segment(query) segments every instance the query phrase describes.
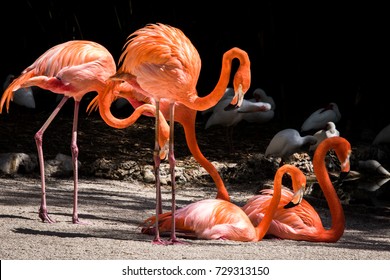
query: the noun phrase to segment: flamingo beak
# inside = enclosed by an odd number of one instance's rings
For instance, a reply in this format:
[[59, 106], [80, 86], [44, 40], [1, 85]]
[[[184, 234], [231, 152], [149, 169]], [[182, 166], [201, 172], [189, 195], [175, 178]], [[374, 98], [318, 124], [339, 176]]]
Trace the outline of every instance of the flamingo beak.
[[240, 83], [236, 92], [235, 90], [235, 94], [233, 98], [231, 103], [227, 106], [226, 106], [224, 110], [226, 111], [230, 111], [239, 108], [242, 104], [244, 97], [244, 93], [242, 89], [242, 85]]
[[296, 192], [295, 192], [293, 196], [291, 201], [283, 207], [285, 208], [283, 209], [288, 209], [296, 206], [300, 204], [303, 198], [304, 193], [305, 189], [305, 186], [303, 186]]

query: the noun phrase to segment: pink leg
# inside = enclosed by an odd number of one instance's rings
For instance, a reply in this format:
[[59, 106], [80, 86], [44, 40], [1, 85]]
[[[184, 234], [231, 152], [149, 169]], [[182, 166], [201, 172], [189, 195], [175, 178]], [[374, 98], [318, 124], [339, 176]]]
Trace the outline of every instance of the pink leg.
[[159, 137], [159, 113], [158, 115], [159, 109], [159, 103], [160, 102], [156, 101], [155, 128], [155, 143], [153, 156], [155, 165], [154, 168], [155, 175], [156, 197], [156, 213], [155, 232], [155, 236], [153, 241], [151, 242], [154, 244], [162, 245], [166, 245], [168, 243], [167, 242], [161, 239], [159, 229], [159, 221], [158, 217], [162, 212], [161, 194], [160, 175], [160, 154], [159, 156], [160, 149], [158, 141]]
[[169, 241], [172, 244], [181, 244], [185, 242], [183, 242], [177, 239], [175, 230], [176, 226], [175, 220], [176, 204], [176, 196], [175, 189], [176, 191], [175, 178], [175, 164], [176, 164], [174, 152], [174, 111], [175, 107], [174, 103], [170, 103], [170, 129], [169, 148], [169, 152], [168, 156], [170, 169], [171, 178], [172, 194], [172, 204], [171, 211], [172, 215], [171, 230], [171, 235]]
[[47, 209], [46, 199], [45, 184], [45, 178], [44, 161], [42, 144], [43, 140], [43, 135], [45, 131], [50, 124], [68, 99], [69, 97], [64, 96], [60, 102], [50, 116], [39, 130], [35, 135], [35, 140], [38, 152], [38, 157], [40, 170], [42, 195], [41, 196], [41, 205], [39, 211], [39, 216], [43, 222], [51, 223], [55, 223], [55, 221], [49, 217]]
[[79, 107], [80, 103], [79, 101], [75, 101], [74, 110], [74, 115], [72, 133], [71, 148], [72, 158], [74, 177], [74, 202], [73, 211], [72, 222], [75, 224], [84, 224], [86, 223], [80, 221], [78, 217], [78, 156], [79, 150], [77, 144], [77, 133], [78, 121]]

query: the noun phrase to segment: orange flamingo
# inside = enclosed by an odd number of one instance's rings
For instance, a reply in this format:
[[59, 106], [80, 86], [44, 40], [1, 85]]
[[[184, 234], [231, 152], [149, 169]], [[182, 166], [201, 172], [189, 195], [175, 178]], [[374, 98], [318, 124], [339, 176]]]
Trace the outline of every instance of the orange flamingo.
[[[94, 98], [88, 106], [87, 111], [91, 111], [98, 108], [103, 119], [110, 126], [121, 129], [132, 125], [140, 115], [136, 112], [147, 104], [154, 104], [154, 101], [137, 92], [131, 85], [126, 82], [118, 81], [112, 78], [107, 83], [107, 87], [105, 92], [99, 103], [99, 95]], [[217, 198], [230, 201], [230, 198], [223, 181], [219, 173], [213, 164], [204, 156], [199, 147], [196, 137], [195, 127], [196, 117], [196, 111], [187, 107], [180, 103], [176, 103], [175, 114], [175, 121], [181, 124], [184, 129], [187, 145], [191, 153], [198, 162], [210, 175], [217, 187]], [[160, 158], [165, 158], [165, 144], [169, 138], [169, 127], [165, 119], [169, 117], [169, 104], [167, 99], [160, 99], [160, 118], [162, 122], [160, 125], [160, 136], [159, 141], [161, 150], [160, 154]], [[111, 113], [110, 108], [111, 102], [119, 97], [125, 98], [136, 109], [130, 117], [123, 119], [118, 119]], [[153, 110], [145, 111], [143, 115], [150, 116], [155, 116], [155, 106]], [[160, 213], [163, 211], [160, 208]], [[111, 97], [107, 96], [108, 93]]]
[[[341, 172], [339, 179], [341, 182], [348, 173], [350, 169], [349, 157], [351, 152], [351, 147], [349, 142], [344, 138], [335, 136], [322, 141], [316, 150], [314, 155], [313, 162], [315, 175], [328, 203], [332, 219], [332, 223], [330, 229], [325, 229], [316, 210], [304, 199], [296, 206], [288, 209], [280, 208], [276, 213], [267, 233], [274, 236], [284, 239], [302, 240], [316, 242], [337, 242], [343, 234], [345, 226], [345, 219], [342, 207], [325, 166], [325, 157], [328, 151], [332, 149], [335, 151], [341, 163]], [[258, 224], [263, 218], [268, 210], [272, 196], [275, 192], [271, 190], [264, 190], [262, 194], [254, 196], [242, 208], [254, 225]], [[291, 200], [293, 193], [287, 190], [282, 193], [281, 204], [286, 203]]]
[[0, 102], [0, 114], [5, 102], [8, 113], [10, 102], [13, 97], [14, 92], [20, 88], [35, 86], [48, 90], [58, 94], [63, 94], [63, 98], [43, 125], [35, 135], [35, 140], [38, 152], [42, 191], [39, 215], [43, 222], [54, 223], [55, 221], [49, 217], [46, 202], [45, 179], [43, 149], [42, 146], [43, 134], [66, 102], [70, 98], [74, 98], [74, 113], [71, 144], [71, 148], [74, 176], [74, 201], [72, 221], [77, 224], [82, 223], [79, 219], [78, 214], [78, 159], [77, 132], [79, 105], [82, 98], [88, 92], [96, 91], [98, 94], [103, 92], [105, 88], [107, 79], [116, 72], [116, 67], [115, 61], [109, 51], [101, 45], [94, 42], [81, 40], [73, 40], [57, 45], [51, 48], [44, 53], [30, 66], [25, 69], [7, 88], [4, 92]]
[[[272, 198], [266, 210], [262, 220], [254, 226], [244, 211], [238, 206], [228, 201], [217, 199], [208, 199], [189, 204], [183, 208], [179, 209], [173, 214], [169, 212], [162, 214], [158, 217], [158, 224], [160, 232], [167, 232], [171, 229], [173, 216], [175, 220], [177, 232], [182, 232], [184, 235], [204, 239], [222, 239], [240, 241], [260, 241], [265, 236], [272, 221], [274, 214], [282, 207], [280, 203], [281, 195], [282, 178], [285, 173], [290, 173], [293, 184], [296, 189], [304, 188], [306, 184], [306, 178], [300, 169], [292, 165], [286, 164], [279, 168], [275, 174], [274, 183], [274, 190]], [[155, 227], [151, 226], [155, 223], [156, 217], [153, 216], [145, 220], [146, 227], [142, 229], [142, 232], [147, 234], [155, 232]]]
[[[200, 56], [191, 42], [180, 29], [171, 26], [158, 23], [159, 24], [149, 24], [133, 33], [129, 36], [119, 60], [120, 67], [117, 73], [117, 78], [124, 74], [132, 79], [126, 79], [136, 90], [154, 101], [156, 112], [160, 112], [160, 99], [167, 99], [169, 104], [169, 123], [174, 125], [175, 114], [175, 104], [180, 103], [193, 110], [205, 110], [213, 106], [221, 99], [228, 85], [230, 78], [232, 60], [236, 58], [241, 62], [235, 74], [233, 83], [235, 94], [230, 105], [240, 107], [244, 95], [250, 86], [250, 62], [247, 53], [238, 48], [233, 48], [225, 53], [223, 57], [220, 78], [213, 91], [203, 98], [197, 95], [196, 87], [200, 72], [201, 64]], [[160, 164], [159, 147], [159, 125], [160, 121], [159, 114], [155, 114], [155, 143], [154, 152], [156, 192], [156, 218], [159, 213], [159, 197], [160, 189], [159, 168]], [[175, 211], [175, 183], [174, 132], [174, 126], [170, 125], [168, 158], [170, 167], [172, 190], [172, 211]], [[171, 235], [168, 243], [179, 243], [175, 233], [175, 222], [173, 218]], [[157, 228], [154, 244], [168, 244], [161, 239]]]

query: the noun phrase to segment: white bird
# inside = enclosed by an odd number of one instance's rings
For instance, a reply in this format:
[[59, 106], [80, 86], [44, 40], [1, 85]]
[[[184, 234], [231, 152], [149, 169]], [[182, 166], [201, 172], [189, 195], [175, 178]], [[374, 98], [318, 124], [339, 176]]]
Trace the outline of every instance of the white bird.
[[316, 132], [313, 136], [317, 139], [317, 143], [313, 145], [310, 146], [309, 151], [311, 152], [315, 151], [315, 150], [317, 147], [324, 139], [337, 136], [340, 136], [340, 134], [338, 130], [337, 131], [336, 126], [334, 122], [328, 122], [325, 129], [320, 130]]
[[265, 157], [281, 158], [280, 166], [284, 164], [289, 161], [290, 156], [295, 153], [306, 152], [310, 146], [317, 143], [317, 139], [311, 135], [301, 136], [299, 132], [294, 129], [289, 128], [280, 131], [274, 135], [267, 147], [265, 153]]
[[338, 107], [336, 103], [332, 102], [331, 101], [325, 108], [321, 108], [312, 113], [303, 123], [301, 128], [301, 132], [313, 130], [316, 130], [323, 129], [327, 124], [329, 122], [337, 123], [341, 118], [341, 114]]
[[233, 110], [225, 110], [225, 108], [231, 101], [234, 95], [234, 91], [233, 88], [227, 88], [224, 97], [215, 105], [213, 109], [212, 114], [206, 122], [205, 129], [215, 125], [219, 125], [227, 127], [235, 126], [241, 121], [249, 117], [248, 115], [267, 112], [271, 110], [271, 104], [266, 102], [254, 102], [244, 99], [242, 104], [239, 109]]
[[[232, 137], [233, 129], [238, 123], [254, 114], [264, 113], [271, 110], [271, 106], [269, 103], [261, 102], [252, 102], [248, 100], [244, 99], [239, 109], [231, 110], [225, 110], [226, 106], [230, 103], [234, 95], [234, 91], [233, 88], [227, 88], [225, 95], [214, 107], [211, 115], [207, 121], [205, 127], [206, 130], [212, 126], [219, 125], [225, 127], [227, 134], [227, 139], [230, 151], [233, 152]], [[267, 121], [270, 117], [265, 116], [262, 118], [263, 122]], [[260, 115], [255, 115], [260, 118], [258, 121], [260, 122], [262, 116]]]
[[[253, 113], [245, 114], [243, 117], [244, 120], [250, 123], [263, 123], [268, 122], [274, 118], [275, 112], [274, 112], [276, 105], [274, 100], [272, 97], [267, 95], [264, 90], [260, 88], [256, 88], [253, 93], [253, 98], [249, 99], [249, 101], [254, 102], [263, 102], [268, 103], [271, 105], [271, 109], [267, 111], [251, 112]], [[242, 111], [242, 108], [240, 108], [239, 111]]]
[[[34, 95], [33, 96], [33, 91], [31, 87], [28, 87], [24, 88], [20, 88], [14, 92], [13, 101], [15, 103], [19, 105], [24, 106], [28, 108], [35, 109], [36, 105]], [[14, 75], [10, 74], [6, 77], [6, 79], [3, 85], [3, 90], [5, 90], [9, 85], [15, 77]]]
[[372, 144], [374, 145], [390, 143], [390, 124], [389, 124], [383, 128], [376, 136], [374, 139]]
[[256, 88], [253, 93], [253, 98], [248, 100], [258, 102], [265, 102], [271, 104], [271, 110], [275, 110], [276, 105], [274, 99], [270, 96], [268, 96], [264, 90], [260, 88]]

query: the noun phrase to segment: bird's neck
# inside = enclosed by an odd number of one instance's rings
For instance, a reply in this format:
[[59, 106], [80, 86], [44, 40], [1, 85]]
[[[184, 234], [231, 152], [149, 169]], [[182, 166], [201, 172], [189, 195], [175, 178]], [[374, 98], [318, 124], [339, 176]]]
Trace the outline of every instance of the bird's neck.
[[325, 149], [317, 150], [314, 156], [313, 161], [314, 171], [318, 182], [323, 192], [329, 208], [332, 220], [331, 223], [331, 227], [327, 230], [324, 229], [324, 233], [333, 241], [337, 241], [342, 235], [344, 231], [345, 225], [345, 218], [343, 210], [339, 199], [332, 183], [325, 165], [325, 159], [327, 152], [332, 148], [328, 144]]

